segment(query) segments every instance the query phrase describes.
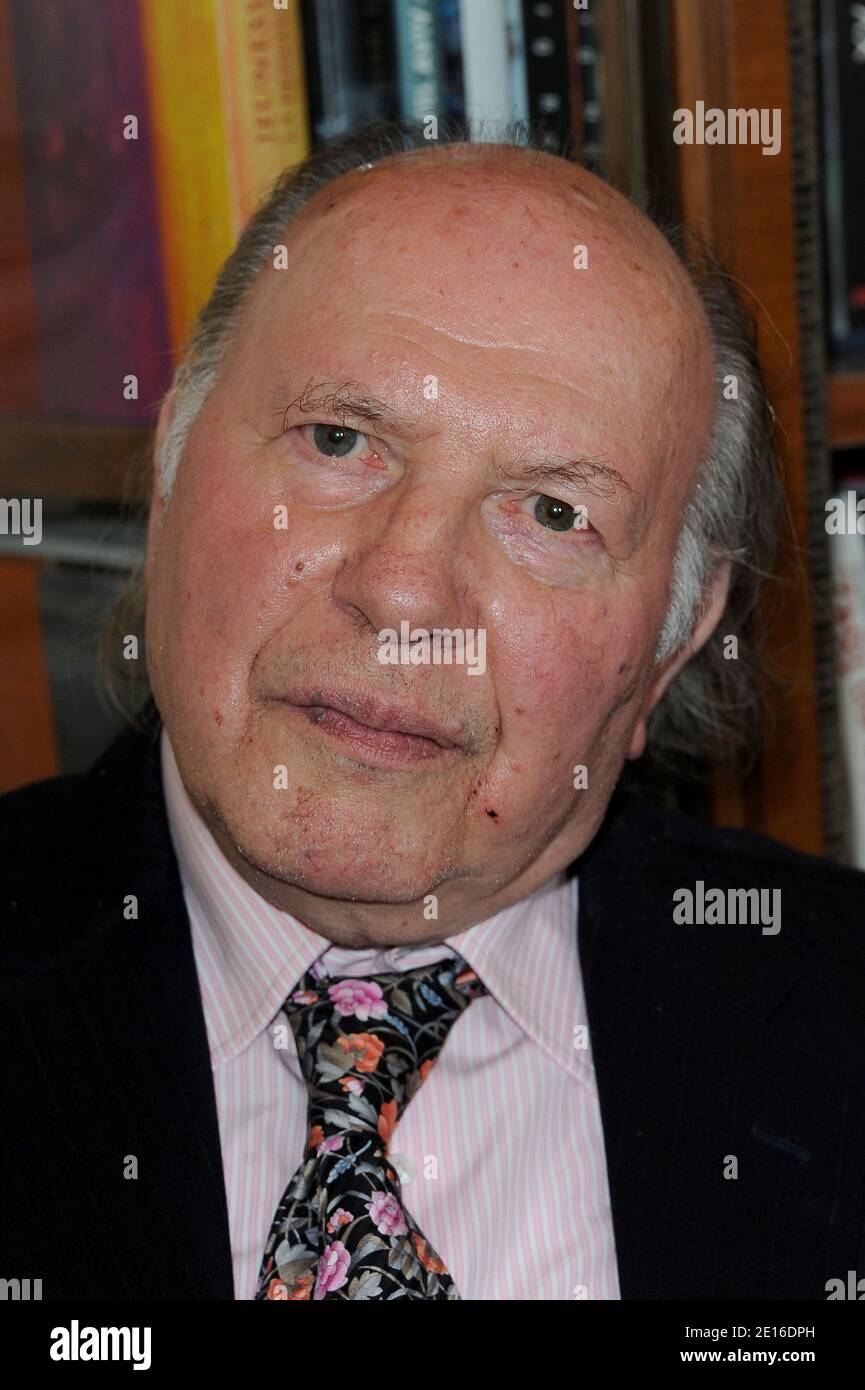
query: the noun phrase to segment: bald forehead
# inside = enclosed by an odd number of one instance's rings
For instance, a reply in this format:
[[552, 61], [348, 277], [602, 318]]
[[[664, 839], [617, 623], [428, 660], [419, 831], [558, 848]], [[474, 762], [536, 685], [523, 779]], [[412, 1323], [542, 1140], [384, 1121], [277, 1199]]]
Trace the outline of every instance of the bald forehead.
[[562, 239], [582, 238], [590, 263], [594, 251], [608, 273], [619, 265], [623, 279], [631, 275], [650, 276], [666, 305], [689, 317], [698, 336], [709, 336], [703, 308], [687, 272], [657, 227], [630, 202], [602, 179], [570, 161], [539, 151], [508, 145], [453, 143], [405, 151], [335, 179], [313, 196], [295, 221], [298, 230], [312, 220], [324, 221], [386, 216], [389, 227], [402, 217], [415, 226], [419, 220], [464, 242], [481, 241], [493, 234], [520, 238], [539, 255], [553, 251], [559, 265]]
[[[432, 369], [450, 376], [451, 386], [438, 400], [437, 417], [451, 411], [488, 419], [521, 410], [532, 428], [543, 428], [555, 397], [560, 418], [592, 420], [593, 437], [604, 442], [618, 436], [637, 461], [698, 457], [709, 432], [715, 407], [713, 345], [703, 308], [684, 268], [653, 224], [605, 182], [562, 159], [510, 147], [446, 147], [394, 156], [370, 169], [353, 171], [320, 189], [285, 231], [289, 252], [285, 270], [264, 269], [246, 304], [247, 351], [262, 362], [300, 358], [324, 377], [369, 381], [379, 397]], [[581, 247], [588, 254], [585, 269], [574, 257]], [[304, 326], [300, 336], [286, 331], [291, 323]]]

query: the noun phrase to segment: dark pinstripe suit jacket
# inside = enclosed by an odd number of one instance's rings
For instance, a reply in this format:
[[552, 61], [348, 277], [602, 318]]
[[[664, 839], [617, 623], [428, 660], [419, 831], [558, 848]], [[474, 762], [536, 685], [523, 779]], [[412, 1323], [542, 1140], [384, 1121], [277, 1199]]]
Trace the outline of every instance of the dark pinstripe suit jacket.
[[[580, 861], [580, 950], [603, 1123], [621, 1290], [624, 1299], [826, 1299], [826, 1281], [865, 1267], [865, 877], [743, 832], [720, 831], [617, 792], [599, 833]], [[0, 1278], [43, 1279], [43, 1298], [233, 1298], [229, 1232], [209, 1053], [185, 907], [160, 789], [157, 719], [121, 736], [89, 774], [36, 784], [0, 799]], [[753, 925], [683, 926], [673, 921], [673, 892], [701, 880], [711, 887], [782, 889], [782, 927], [772, 936]], [[123, 918], [127, 895], [138, 896], [138, 922]], [[138, 1159], [137, 1181], [123, 1178], [126, 1156]]]

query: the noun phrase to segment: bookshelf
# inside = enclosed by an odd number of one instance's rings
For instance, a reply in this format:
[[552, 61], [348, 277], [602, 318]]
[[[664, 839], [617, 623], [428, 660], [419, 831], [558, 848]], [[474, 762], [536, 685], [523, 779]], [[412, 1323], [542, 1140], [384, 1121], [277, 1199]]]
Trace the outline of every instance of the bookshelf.
[[865, 447], [865, 367], [856, 370], [836, 367], [827, 375], [828, 419], [828, 430], [830, 442], [833, 449]]
[[31, 421], [0, 421], [0, 490], [4, 496], [33, 495], [46, 499], [78, 498], [90, 501], [123, 503], [144, 500], [148, 495], [147, 452], [153, 432], [144, 426], [121, 426]]

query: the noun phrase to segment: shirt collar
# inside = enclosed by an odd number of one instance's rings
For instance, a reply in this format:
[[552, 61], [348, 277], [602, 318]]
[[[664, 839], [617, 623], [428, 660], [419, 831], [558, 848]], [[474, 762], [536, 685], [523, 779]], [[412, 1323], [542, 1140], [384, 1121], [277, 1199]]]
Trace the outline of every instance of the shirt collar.
[[489, 993], [554, 1061], [589, 1085], [593, 1075], [577, 946], [578, 881], [561, 874], [515, 905], [433, 946], [354, 950], [337, 946], [258, 894], [227, 859], [185, 790], [164, 725], [160, 737], [162, 776], [167, 815], [189, 913], [213, 1066], [221, 1066], [237, 1057], [270, 1025], [291, 990], [318, 958], [329, 975], [360, 975], [414, 967], [457, 951], [482, 979]]

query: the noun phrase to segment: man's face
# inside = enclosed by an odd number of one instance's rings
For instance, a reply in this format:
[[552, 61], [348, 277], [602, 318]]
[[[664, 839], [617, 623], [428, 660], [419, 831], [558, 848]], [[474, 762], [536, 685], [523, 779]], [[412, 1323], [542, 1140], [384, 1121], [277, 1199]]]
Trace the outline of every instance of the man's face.
[[[684, 500], [712, 418], [712, 359], [707, 330], [683, 275], [651, 226], [605, 185], [558, 161], [504, 155], [498, 159], [416, 159], [353, 175], [319, 194], [285, 235], [288, 269], [266, 268], [247, 299], [242, 324], [217, 385], [193, 426], [169, 505], [154, 507], [149, 548], [147, 644], [150, 678], [186, 785], [225, 850], [266, 896], [345, 944], [443, 937], [530, 891], [581, 852], [597, 828], [626, 755], [639, 748]], [[382, 664], [380, 632], [422, 629], [485, 633], [485, 670], [454, 664]], [[438, 919], [423, 911], [425, 894], [438, 897]], [[347, 402], [349, 395], [380, 417], [371, 421]]]

